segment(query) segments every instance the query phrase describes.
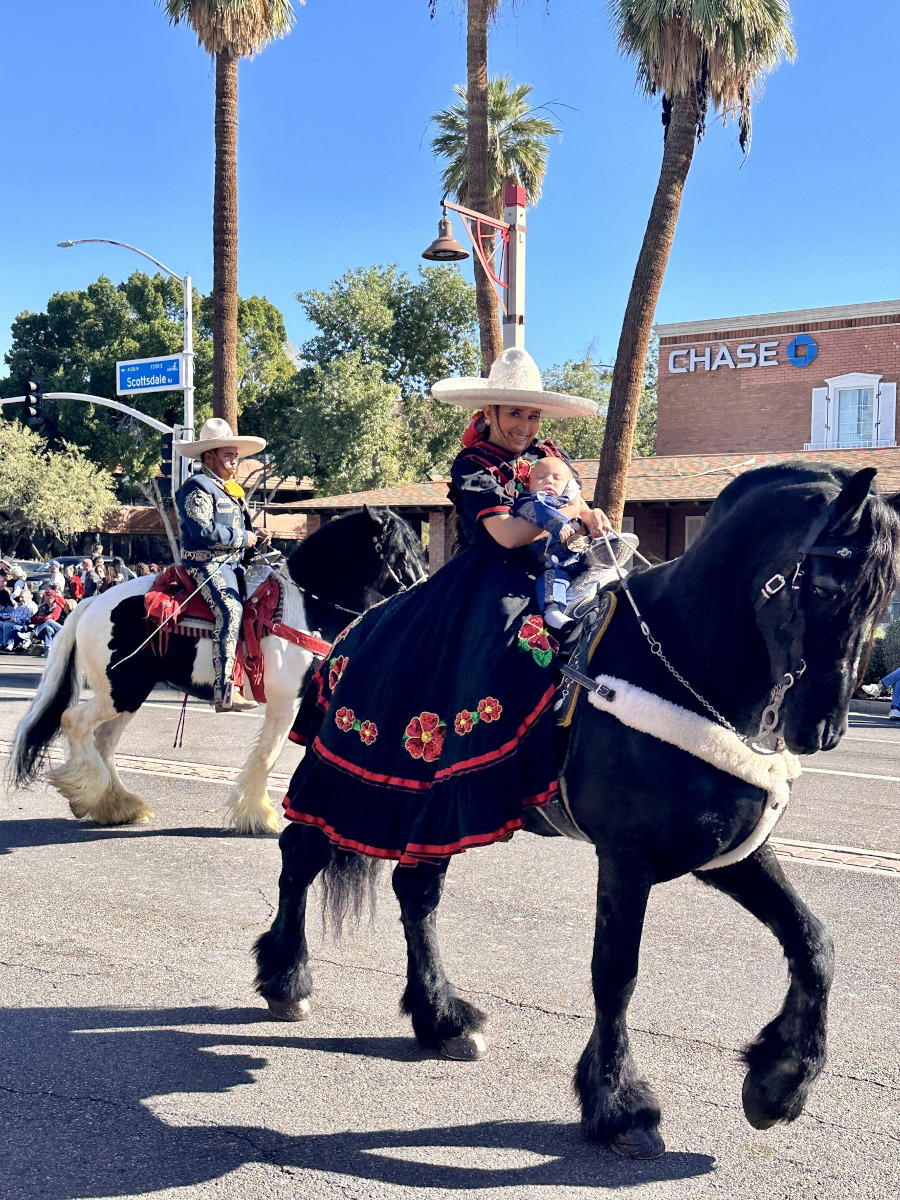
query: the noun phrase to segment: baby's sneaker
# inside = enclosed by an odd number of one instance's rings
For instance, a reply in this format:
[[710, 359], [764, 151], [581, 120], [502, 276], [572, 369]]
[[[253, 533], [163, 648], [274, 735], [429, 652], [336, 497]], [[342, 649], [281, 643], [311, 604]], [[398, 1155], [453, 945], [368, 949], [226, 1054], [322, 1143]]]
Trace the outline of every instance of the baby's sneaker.
[[547, 625], [555, 629], [560, 630], [564, 629], [573, 623], [573, 618], [567, 615], [560, 605], [552, 604], [545, 609], [544, 615], [544, 619]]

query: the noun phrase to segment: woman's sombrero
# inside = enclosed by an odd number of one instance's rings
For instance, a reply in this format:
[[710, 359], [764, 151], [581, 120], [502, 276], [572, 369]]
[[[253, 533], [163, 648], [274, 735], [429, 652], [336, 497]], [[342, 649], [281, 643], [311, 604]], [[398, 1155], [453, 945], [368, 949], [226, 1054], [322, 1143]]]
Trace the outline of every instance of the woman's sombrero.
[[262, 451], [267, 443], [265, 439], [253, 436], [241, 436], [233, 434], [230, 425], [222, 418], [210, 418], [204, 425], [197, 440], [191, 441], [173, 441], [173, 450], [185, 457], [198, 458], [205, 452], [225, 448], [236, 448], [239, 457], [243, 458]]
[[522, 348], [510, 348], [503, 351], [493, 363], [488, 378], [454, 377], [441, 380], [432, 385], [432, 395], [442, 402], [479, 410], [487, 405], [526, 405], [540, 410], [544, 415], [559, 417], [592, 416], [597, 414], [598, 406], [595, 400], [544, 390], [539, 369], [529, 354]]

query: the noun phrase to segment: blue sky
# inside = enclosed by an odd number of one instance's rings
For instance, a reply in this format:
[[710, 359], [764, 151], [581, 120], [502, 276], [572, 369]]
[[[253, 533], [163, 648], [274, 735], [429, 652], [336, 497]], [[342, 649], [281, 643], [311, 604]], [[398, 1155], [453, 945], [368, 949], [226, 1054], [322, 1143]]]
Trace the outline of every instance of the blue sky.
[[[83, 287], [103, 272], [117, 282], [142, 264], [136, 256], [112, 247], [55, 248], [63, 238], [109, 237], [139, 245], [208, 292], [211, 287], [214, 81], [210, 61], [187, 28], [171, 28], [153, 0], [46, 0], [1, 6], [0, 30], [6, 51], [0, 82], [0, 123], [5, 167], [0, 184], [0, 355], [8, 349], [10, 321], [22, 310], [41, 310], [53, 291]], [[439, 168], [429, 152], [428, 116], [452, 100], [452, 87], [465, 77], [464, 9], [459, 0], [439, 0], [433, 21], [426, 0], [308, 0], [291, 35], [240, 67], [239, 154], [240, 292], [265, 295], [283, 311], [290, 339], [299, 344], [309, 332], [295, 295], [305, 288], [323, 288], [352, 266], [394, 262], [414, 274], [439, 218]], [[900, 222], [897, 218], [896, 48], [900, 41], [900, 7], [895, 0], [793, 0], [798, 60], [775, 71], [755, 109], [753, 150], [744, 166], [734, 126], [713, 125], [696, 153], [656, 318], [664, 322], [900, 297]], [[556, 100], [565, 137], [552, 150], [543, 199], [528, 220], [527, 345], [542, 367], [593, 352], [611, 362], [660, 164], [660, 108], [636, 94], [633, 68], [617, 56], [603, 0], [507, 0], [489, 45], [490, 72], [533, 83], [535, 103]]]

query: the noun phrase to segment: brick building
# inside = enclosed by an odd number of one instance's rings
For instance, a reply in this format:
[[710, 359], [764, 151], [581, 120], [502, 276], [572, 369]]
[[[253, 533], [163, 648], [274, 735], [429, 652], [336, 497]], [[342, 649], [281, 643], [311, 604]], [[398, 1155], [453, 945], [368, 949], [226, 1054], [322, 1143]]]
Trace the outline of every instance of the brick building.
[[712, 501], [731, 479], [752, 468], [790, 459], [825, 461], [852, 469], [876, 466], [878, 487], [887, 495], [900, 489], [900, 453], [896, 438], [897, 383], [900, 379], [900, 304], [899, 300], [658, 325], [659, 365], [657, 452], [653, 458], [633, 460], [629, 478], [624, 528], [636, 533], [649, 555], [666, 560], [680, 555], [699, 531]]
[[657, 455], [894, 447], [897, 383], [900, 378], [900, 300], [656, 326], [659, 343], [659, 402]]

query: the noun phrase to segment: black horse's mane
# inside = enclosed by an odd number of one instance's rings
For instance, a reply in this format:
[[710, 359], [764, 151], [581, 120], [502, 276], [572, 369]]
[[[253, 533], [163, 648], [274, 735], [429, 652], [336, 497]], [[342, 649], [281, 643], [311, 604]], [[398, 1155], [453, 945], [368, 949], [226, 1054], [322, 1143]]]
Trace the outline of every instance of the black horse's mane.
[[[801, 516], [787, 500], [791, 488], [807, 508], [810, 497], [819, 492], [822, 506], [833, 500], [857, 473], [853, 470], [828, 464], [808, 464], [799, 460], [791, 460], [783, 463], [768, 465], [740, 475], [726, 486], [715, 501], [702, 530], [683, 558], [686, 563], [718, 536], [724, 523], [728, 525], [727, 535], [731, 538], [733, 521], [740, 518], [753, 523], [751, 538], [757, 553], [771, 552], [773, 530], [779, 541], [784, 542], [786, 520], [791, 519], [798, 523]], [[852, 620], [864, 621], [882, 617], [898, 584], [897, 547], [900, 543], [900, 494], [886, 499], [871, 490], [858, 527], [844, 535], [857, 545], [865, 544], [866, 552], [855, 566], [856, 582], [848, 612]], [[798, 552], [806, 531], [798, 528], [793, 534]]]
[[427, 569], [421, 544], [410, 526], [391, 509], [366, 507], [361, 512], [349, 514], [327, 523], [308, 536], [289, 557], [287, 566], [291, 577], [300, 588], [315, 586], [321, 591], [325, 580], [336, 582], [357, 576], [367, 562], [374, 538], [384, 563], [393, 568], [411, 561], [425, 573]]

